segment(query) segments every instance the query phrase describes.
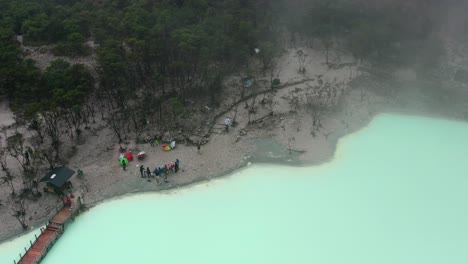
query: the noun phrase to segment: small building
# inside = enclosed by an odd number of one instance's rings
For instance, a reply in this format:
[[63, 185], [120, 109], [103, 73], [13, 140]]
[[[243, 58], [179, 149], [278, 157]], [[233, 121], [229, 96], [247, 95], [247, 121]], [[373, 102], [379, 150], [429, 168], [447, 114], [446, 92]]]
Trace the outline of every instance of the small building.
[[70, 181], [69, 181], [71, 177], [76, 173], [67, 167], [63, 166], [61, 167], [56, 167], [49, 171], [46, 176], [41, 179], [40, 182], [46, 182], [46, 186], [44, 188], [44, 192], [56, 193], [59, 195], [63, 194], [66, 190], [72, 186]]

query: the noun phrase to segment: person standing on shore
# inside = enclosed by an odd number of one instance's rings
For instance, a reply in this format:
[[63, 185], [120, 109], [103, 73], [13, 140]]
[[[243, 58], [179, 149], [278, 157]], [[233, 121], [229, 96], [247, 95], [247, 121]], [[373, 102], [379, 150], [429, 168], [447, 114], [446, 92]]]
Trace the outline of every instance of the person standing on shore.
[[72, 207], [72, 203], [70, 197], [67, 197], [66, 201], [65, 202], [67, 206], [69, 209], [70, 211]]
[[156, 167], [153, 172], [155, 176], [156, 182], [158, 185], [159, 183], [160, 178], [159, 175], [160, 177], [159, 169], [160, 168]]
[[142, 178], [145, 178], [144, 173], [144, 166], [142, 165], [140, 165], [140, 173]]
[[168, 182], [167, 177], [168, 179], [168, 171], [169, 173], [167, 165], [164, 165], [164, 168], [163, 168], [165, 176], [164, 179], [166, 183]]
[[200, 149], [201, 151], [201, 145], [202, 144], [198, 143], [197, 148], [198, 154], [201, 154]]

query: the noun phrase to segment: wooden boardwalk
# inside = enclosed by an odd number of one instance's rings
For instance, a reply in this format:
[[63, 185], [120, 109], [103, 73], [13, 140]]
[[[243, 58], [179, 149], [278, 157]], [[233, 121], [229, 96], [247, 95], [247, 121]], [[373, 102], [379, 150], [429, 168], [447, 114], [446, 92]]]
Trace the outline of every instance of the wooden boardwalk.
[[31, 247], [28, 249], [25, 248], [25, 254], [23, 255], [20, 254], [20, 261], [14, 261], [15, 264], [35, 264], [40, 262], [46, 255], [55, 243], [61, 236], [65, 230], [65, 226], [69, 221], [74, 219], [74, 217], [80, 213], [81, 206], [82, 206], [80, 197], [77, 201], [73, 201], [71, 210], [66, 206], [62, 207], [52, 219], [48, 223], [45, 228], [41, 228], [41, 234], [35, 237], [35, 241], [30, 241]]

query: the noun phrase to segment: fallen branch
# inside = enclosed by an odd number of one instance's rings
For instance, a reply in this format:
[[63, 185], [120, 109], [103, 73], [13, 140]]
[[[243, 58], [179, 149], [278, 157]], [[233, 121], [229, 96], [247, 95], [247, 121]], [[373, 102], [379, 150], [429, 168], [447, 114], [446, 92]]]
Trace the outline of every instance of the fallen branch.
[[268, 114], [258, 119], [251, 121], [250, 124], [255, 124], [260, 122], [269, 117], [273, 116], [273, 112], [269, 112]]
[[306, 150], [302, 150], [288, 149], [290, 153], [293, 152], [299, 153], [302, 154], [308, 152]]

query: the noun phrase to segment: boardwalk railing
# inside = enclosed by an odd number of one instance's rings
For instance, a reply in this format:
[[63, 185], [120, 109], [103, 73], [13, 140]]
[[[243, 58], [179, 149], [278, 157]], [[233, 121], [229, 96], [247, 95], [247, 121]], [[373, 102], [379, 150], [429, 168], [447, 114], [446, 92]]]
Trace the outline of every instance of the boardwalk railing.
[[23, 256], [20, 252], [18, 261], [14, 260], [14, 264], [24, 264], [39, 263], [47, 254], [56, 242], [61, 236], [65, 230], [66, 226], [71, 219], [73, 221], [76, 216], [80, 214], [82, 206], [82, 202], [80, 197], [78, 197], [77, 202], [72, 204], [75, 206], [71, 211], [67, 206], [63, 206], [60, 210], [56, 209], [56, 214], [48, 222], [45, 227], [41, 228], [41, 232], [38, 237], [36, 233], [35, 235], [34, 241], [30, 240], [29, 248], [24, 248], [25, 252]]

